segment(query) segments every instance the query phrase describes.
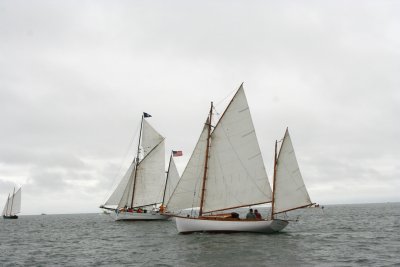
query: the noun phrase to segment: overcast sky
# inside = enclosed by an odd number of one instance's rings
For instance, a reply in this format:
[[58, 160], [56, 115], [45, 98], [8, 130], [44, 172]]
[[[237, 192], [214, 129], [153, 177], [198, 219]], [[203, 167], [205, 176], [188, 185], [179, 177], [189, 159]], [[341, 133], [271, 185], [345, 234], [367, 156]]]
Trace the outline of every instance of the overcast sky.
[[313, 201], [322, 204], [400, 201], [400, 122], [400, 1], [392, 1], [127, 1], [32, 1], [2, 0], [0, 4], [0, 202], [2, 208], [10, 191], [16, 186], [23, 186], [21, 214], [97, 212], [133, 158], [141, 115], [144, 110], [153, 116], [149, 121], [166, 139], [167, 154], [171, 149], [182, 150], [185, 156], [176, 159], [178, 167], [182, 171], [200, 134], [211, 100], [222, 113], [226, 101], [243, 81], [268, 175], [272, 179], [274, 140], [282, 138], [288, 125], [306, 186]]

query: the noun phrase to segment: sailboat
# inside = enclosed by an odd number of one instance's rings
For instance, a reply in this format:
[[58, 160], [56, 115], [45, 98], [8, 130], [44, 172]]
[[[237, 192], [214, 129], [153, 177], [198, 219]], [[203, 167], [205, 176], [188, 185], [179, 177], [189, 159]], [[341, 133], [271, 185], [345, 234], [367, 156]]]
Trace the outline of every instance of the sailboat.
[[[280, 231], [288, 225], [289, 221], [277, 218], [277, 214], [291, 210], [312, 205], [300, 173], [288, 131], [287, 130], [278, 155], [275, 153], [273, 191], [271, 190], [247, 101], [242, 84], [239, 88], [224, 112], [215, 126], [211, 125], [214, 107], [212, 102], [206, 122], [190, 159], [170, 199], [166, 205], [166, 210], [174, 214], [178, 233], [205, 232], [252, 232], [271, 233]], [[241, 219], [237, 212], [223, 213], [223, 211], [267, 203], [272, 203], [272, 213], [267, 219], [253, 220]], [[182, 216], [182, 210], [198, 209], [198, 215], [188, 214]]]
[[159, 212], [159, 206], [162, 202], [163, 193], [165, 182], [165, 145], [164, 138], [151, 126], [147, 120], [151, 115], [147, 113], [143, 113], [141, 121], [141, 125], [136, 156], [125, 174], [116, 188], [106, 202], [100, 208], [113, 211], [109, 214], [117, 221], [124, 220], [164, 220], [169, 217]]
[[19, 188], [15, 193], [15, 187], [13, 193], [14, 194], [8, 196], [5, 206], [2, 213], [4, 219], [18, 219], [18, 217], [16, 214], [20, 213], [21, 209], [21, 188]]

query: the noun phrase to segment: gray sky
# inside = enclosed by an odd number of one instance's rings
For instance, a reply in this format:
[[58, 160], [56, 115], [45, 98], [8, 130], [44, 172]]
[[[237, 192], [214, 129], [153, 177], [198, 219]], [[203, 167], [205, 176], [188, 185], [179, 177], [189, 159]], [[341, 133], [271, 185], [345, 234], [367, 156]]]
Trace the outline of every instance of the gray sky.
[[26, 1], [2, 0], [0, 8], [0, 206], [14, 185], [23, 186], [22, 214], [96, 212], [133, 157], [136, 141], [130, 146], [138, 127], [142, 110], [154, 116], [148, 121], [167, 138], [167, 151], [172, 149], [183, 150], [186, 156], [176, 159], [181, 172], [198, 138], [211, 101], [222, 102], [216, 108], [222, 112], [226, 101], [243, 81], [269, 178], [272, 177], [274, 140], [282, 138], [285, 128], [289, 127], [304, 180], [313, 201], [324, 204], [400, 201], [400, 127], [396, 115], [400, 115], [400, 1], [119, 1]]

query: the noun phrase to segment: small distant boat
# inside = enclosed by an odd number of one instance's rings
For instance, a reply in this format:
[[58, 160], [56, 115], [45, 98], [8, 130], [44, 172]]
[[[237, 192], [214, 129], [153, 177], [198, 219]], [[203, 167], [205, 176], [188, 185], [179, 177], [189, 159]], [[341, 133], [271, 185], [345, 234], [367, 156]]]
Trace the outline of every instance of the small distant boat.
[[18, 219], [18, 217], [16, 214], [20, 213], [21, 207], [21, 188], [19, 188], [15, 193], [15, 187], [13, 193], [14, 194], [8, 196], [5, 206], [2, 213], [4, 219]]
[[[246, 232], [271, 233], [280, 231], [288, 225], [289, 221], [277, 218], [277, 214], [312, 205], [303, 181], [294, 152], [288, 130], [286, 130], [280, 149], [277, 155], [277, 142], [275, 142], [275, 153], [273, 187], [272, 192], [268, 179], [243, 87], [242, 84], [217, 123], [212, 126], [214, 110], [212, 102], [206, 122], [190, 159], [170, 199], [166, 205], [166, 211], [174, 214], [178, 233], [209, 232]], [[272, 214], [265, 219], [241, 219], [237, 213], [222, 213], [220, 212], [258, 204], [272, 203]], [[200, 208], [198, 216], [181, 215], [184, 210]]]
[[149, 123], [146, 119], [152, 116], [147, 113], [143, 113], [142, 117], [137, 151], [136, 156], [126, 173], [116, 188], [106, 202], [100, 208], [107, 210], [116, 221], [126, 220], [135, 221], [166, 220], [170, 217], [162, 213], [162, 206], [165, 198], [170, 196], [164, 192], [169, 188], [166, 184], [165, 167], [165, 138], [158, 133]]

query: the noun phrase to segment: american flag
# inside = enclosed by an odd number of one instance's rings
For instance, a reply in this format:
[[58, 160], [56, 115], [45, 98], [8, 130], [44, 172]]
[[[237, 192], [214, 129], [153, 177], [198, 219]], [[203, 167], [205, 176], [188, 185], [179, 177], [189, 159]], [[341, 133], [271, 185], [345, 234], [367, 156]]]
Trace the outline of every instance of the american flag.
[[183, 152], [181, 151], [172, 151], [173, 156], [176, 157], [184, 155], [183, 154]]

